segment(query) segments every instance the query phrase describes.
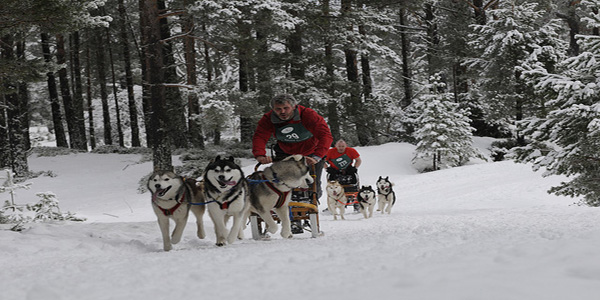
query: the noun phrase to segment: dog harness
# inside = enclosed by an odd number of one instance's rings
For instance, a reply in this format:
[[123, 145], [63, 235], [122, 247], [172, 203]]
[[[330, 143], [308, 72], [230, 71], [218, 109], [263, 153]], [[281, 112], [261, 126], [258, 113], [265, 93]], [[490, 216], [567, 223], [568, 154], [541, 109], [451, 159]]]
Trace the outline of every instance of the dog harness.
[[267, 186], [277, 194], [279, 198], [275, 206], [275, 208], [279, 208], [283, 206], [287, 197], [287, 196], [290, 192], [291, 191], [282, 192], [273, 185], [264, 175], [265, 174], [261, 174], [261, 176]]
[[181, 193], [181, 197], [179, 197], [179, 200], [176, 200], [177, 204], [176, 205], [169, 209], [162, 208], [156, 201], [157, 198], [155, 193], [152, 196], [152, 201], [158, 208], [158, 209], [162, 211], [165, 216], [171, 216], [183, 203], [186, 195], [187, 189], [184, 185], [183, 188], [183, 193]]
[[[222, 210], [228, 209], [231, 203], [238, 199], [239, 198], [239, 194], [232, 199], [228, 201], [222, 202], [222, 203], [217, 200], [218, 199], [222, 198], [220, 197], [216, 197], [218, 198], [209, 202], [205, 202], [205, 204], [215, 202], [219, 205]], [[231, 189], [223, 197], [221, 197], [226, 199], [233, 195], [233, 193], [239, 192], [237, 190]], [[239, 182], [236, 185], [241, 183]]]
[[389, 198], [391, 194], [392, 197], [391, 202], [392, 200], [392, 205], [395, 204], [396, 199], [395, 194], [395, 192], [389, 187], [387, 186], [383, 189], [389, 191], [386, 193], [380, 189], [378, 187], [378, 194], [381, 195], [385, 196], [385, 198], [389, 201], [391, 201], [387, 198]]

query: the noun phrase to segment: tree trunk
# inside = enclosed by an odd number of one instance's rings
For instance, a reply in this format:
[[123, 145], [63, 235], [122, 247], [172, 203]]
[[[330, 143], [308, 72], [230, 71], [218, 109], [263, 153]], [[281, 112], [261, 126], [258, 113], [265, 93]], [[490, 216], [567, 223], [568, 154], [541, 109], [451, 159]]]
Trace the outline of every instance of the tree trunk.
[[[197, 85], [196, 64], [196, 54], [195, 41], [193, 37], [194, 27], [193, 15], [186, 14], [183, 18], [183, 32], [188, 35], [184, 38], [184, 49], [186, 68], [187, 84], [194, 87]], [[201, 113], [198, 96], [195, 90], [189, 90], [187, 99], [188, 101], [188, 117], [189, 139], [192, 147], [204, 149], [204, 139], [202, 129], [202, 125], [199, 119]], [[192, 0], [187, 0], [183, 3], [186, 7], [192, 3]]]
[[478, 25], [485, 25], [487, 22], [487, 18], [486, 13], [484, 7], [484, 0], [474, 0], [473, 2], [475, 18]]
[[[368, 52], [364, 51], [361, 55], [361, 65], [362, 75], [361, 73], [363, 88], [363, 96], [366, 101], [372, 98], [372, 83], [370, 63]], [[359, 28], [359, 33], [364, 37], [366, 37], [366, 31], [364, 25], [360, 25]]]
[[[29, 130], [30, 124], [29, 111], [29, 105], [30, 99], [28, 89], [28, 84], [24, 81], [20, 81], [18, 84], [19, 106], [19, 110], [21, 113], [21, 122], [20, 120], [21, 127], [20, 129], [22, 133], [24, 146], [27, 150], [31, 149], [31, 144]], [[16, 51], [17, 59], [25, 64], [26, 64], [25, 45], [25, 41], [18, 41]]]
[[[153, 132], [151, 132], [150, 127], [152, 115], [151, 100], [150, 82], [149, 73], [147, 68], [147, 64], [146, 51], [142, 48], [143, 44], [138, 47], [142, 51], [138, 51], [140, 60], [140, 65], [142, 77], [142, 108], [143, 112], [144, 122], [146, 137], [146, 143], [148, 148], [154, 148]], [[139, 22], [140, 29], [140, 33], [143, 34], [145, 29], [144, 28], [148, 26], [146, 17], [140, 17]], [[140, 13], [141, 14], [144, 0], [139, 0], [138, 2]]]
[[159, 11], [158, 0], [139, 0], [140, 9], [141, 29], [142, 47], [145, 59], [144, 63], [146, 68], [150, 94], [151, 113], [149, 131], [152, 136], [153, 142], [153, 165], [155, 170], [173, 170], [171, 151], [171, 140], [167, 134], [168, 126], [167, 116], [165, 112], [166, 102], [165, 85], [164, 87], [165, 77], [164, 59], [163, 47], [161, 43], [161, 25], [159, 21]]
[[[324, 49], [325, 55], [324, 62], [326, 77], [326, 88], [327, 92], [332, 98], [336, 99], [336, 90], [333, 83], [335, 80], [335, 72], [333, 50], [333, 38], [330, 36], [331, 32], [330, 11], [331, 13], [330, 0], [324, 0], [322, 3], [323, 25], [325, 33]], [[330, 101], [327, 106], [328, 124], [335, 142], [341, 138], [339, 117], [338, 112], [338, 101]]]
[[[302, 61], [304, 60], [303, 47], [304, 31], [301, 24], [296, 24], [294, 29], [288, 37], [287, 45], [291, 55], [290, 66], [290, 73], [292, 80], [296, 81], [299, 87], [295, 92], [298, 101], [303, 101], [303, 95], [306, 91], [304, 84], [306, 72], [306, 64]], [[298, 16], [298, 13], [293, 10], [289, 12], [292, 16]]]
[[427, 61], [427, 68], [429, 76], [439, 72], [440, 64], [438, 58], [438, 53], [437, 49], [439, 45], [439, 39], [437, 26], [435, 18], [434, 6], [430, 3], [424, 5], [424, 19], [426, 28], [427, 36], [427, 49], [426, 53]]
[[111, 73], [112, 83], [113, 95], [115, 106], [115, 110], [117, 130], [118, 139], [120, 147], [124, 147], [124, 136], [122, 128], [120, 105], [118, 97], [118, 91], [116, 83], [116, 79], [112, 49], [110, 33], [110, 29], [105, 27], [106, 39], [106, 45], [108, 49], [109, 58]]
[[[178, 148], [185, 148], [189, 147], [187, 122], [184, 110], [186, 104], [178, 87], [170, 87], [165, 90], [166, 99], [165, 108], [167, 111], [166, 115], [168, 119], [167, 125], [169, 129], [171, 138], [174, 146]], [[177, 73], [172, 42], [168, 40], [171, 36], [171, 34], [167, 18], [159, 18], [160, 26], [161, 38], [166, 41], [162, 42], [163, 47], [162, 54], [163, 58], [164, 74], [165, 78], [163, 83], [179, 83], [180, 79]], [[164, 0], [157, 0], [159, 15], [167, 11], [166, 5]]]
[[[354, 125], [356, 131], [356, 135], [360, 145], [366, 145], [369, 141], [368, 134], [366, 134], [366, 124], [361, 124], [361, 101], [359, 75], [358, 70], [357, 51], [355, 48], [355, 41], [347, 40], [344, 49], [346, 64], [347, 79], [348, 79], [350, 86], [350, 95], [347, 101], [347, 108], [348, 116]], [[344, 16], [348, 14], [352, 9], [352, 0], [342, 0], [341, 4], [342, 14]], [[353, 26], [351, 23], [348, 28], [349, 31], [353, 31]]]
[[[76, 115], [69, 85], [68, 73], [66, 67], [62, 67], [58, 72], [61, 93], [63, 100], [63, 104], [69, 135], [70, 146], [74, 149], [87, 150], [87, 144], [84, 137], [81, 136], [78, 125], [76, 123]], [[56, 35], [57, 47], [57, 62], [60, 66], [66, 64], [66, 55], [64, 37], [61, 33]]]
[[[57, 87], [55, 77], [53, 72], [47, 72], [47, 80], [52, 116], [53, 122], [53, 126], [56, 142], [56, 147], [61, 147], [68, 148], [68, 145], [64, 128], [62, 121], [62, 116]], [[50, 41], [49, 35], [45, 33], [41, 33], [41, 43], [44, 59], [47, 64], [52, 63], [52, 56], [49, 43]]]
[[[28, 173], [27, 150], [21, 124], [23, 113], [27, 114], [27, 111], [20, 111], [21, 104], [19, 102], [18, 87], [17, 83], [0, 77], [3, 83], [3, 87], [5, 91], [4, 96], [6, 111], [6, 117], [5, 122], [8, 135], [8, 148], [1, 152], [8, 150], [9, 161], [3, 163], [12, 169], [16, 176], [21, 177], [25, 177]], [[6, 35], [1, 38], [0, 42], [1, 56], [4, 61], [16, 61], [16, 56], [14, 50], [14, 37], [10, 35]]]
[[3, 94], [0, 94], [0, 169], [2, 169], [10, 167], [10, 156], [12, 151], [8, 137], [8, 128], [6, 116], [6, 108], [4, 96]]
[[[202, 42], [204, 51], [204, 60], [206, 72], [206, 81], [210, 84], [213, 79], [213, 67], [208, 41], [207, 43], [206, 39]], [[216, 127], [212, 130], [213, 136], [213, 145], [220, 145], [221, 141], [221, 135], [220, 128]], [[201, 26], [203, 34], [208, 37], [206, 26], [206, 22], [203, 21]]]
[[[238, 25], [242, 38], [242, 40], [238, 46], [239, 76], [239, 85], [241, 93], [247, 93], [249, 90], [250, 68], [250, 52], [249, 41], [251, 38], [250, 28], [245, 24], [239, 20]], [[242, 143], [250, 143], [253, 132], [252, 121], [246, 114], [246, 112], [240, 112], [240, 139]]]
[[106, 88], [106, 77], [105, 54], [104, 42], [103, 33], [101, 28], [95, 29], [96, 45], [95, 44], [96, 52], [96, 64], [98, 80], [100, 87], [100, 92], [102, 107], [103, 116], [104, 136], [104, 145], [113, 145], [112, 134], [112, 126], [110, 113], [108, 100], [108, 96]]
[[[401, 108], [405, 108], [409, 106], [412, 102], [413, 94], [411, 82], [412, 77], [411, 70], [409, 63], [410, 49], [410, 45], [408, 37], [406, 32], [403, 29], [400, 34], [401, 40], [402, 67], [402, 72], [404, 92], [404, 97], [401, 101]], [[407, 25], [405, 19], [405, 9], [401, 8], [399, 14], [400, 26], [404, 29]]]
[[133, 79], [131, 63], [131, 56], [129, 46], [129, 42], [126, 25], [126, 9], [124, 4], [124, 0], [119, 0], [118, 3], [119, 19], [120, 41], [123, 58], [124, 69], [127, 89], [128, 101], [129, 118], [131, 133], [131, 147], [140, 147], [141, 145], [139, 133], [138, 114], [135, 99]]
[[272, 84], [271, 67], [271, 56], [269, 48], [269, 26], [272, 21], [270, 13], [265, 12], [261, 12], [257, 18], [256, 17], [258, 23], [255, 27], [256, 33], [256, 39], [257, 49], [254, 60], [256, 62], [264, 62], [259, 66], [255, 66], [257, 75], [258, 87], [258, 101], [259, 109], [266, 109], [270, 108], [270, 100], [274, 95]]
[[86, 94], [87, 102], [88, 118], [89, 132], [90, 146], [92, 150], [96, 148], [95, 127], [94, 123], [93, 108], [92, 99], [91, 70], [91, 66], [90, 49], [89, 44], [86, 48], [86, 79], [87, 77], [86, 86]]
[[567, 14], [557, 13], [557, 16], [565, 21], [569, 27], [569, 49], [568, 53], [571, 57], [579, 55], [580, 50], [578, 45], [576, 36], [580, 33], [579, 22], [579, 18], [576, 12], [576, 6], [580, 1], [568, 1]]
[[73, 76], [73, 106], [74, 110], [75, 124], [83, 143], [85, 144], [85, 150], [87, 150], [86, 132], [84, 115], [83, 94], [83, 89], [81, 72], [80, 53], [80, 33], [77, 31], [72, 34], [71, 52]]

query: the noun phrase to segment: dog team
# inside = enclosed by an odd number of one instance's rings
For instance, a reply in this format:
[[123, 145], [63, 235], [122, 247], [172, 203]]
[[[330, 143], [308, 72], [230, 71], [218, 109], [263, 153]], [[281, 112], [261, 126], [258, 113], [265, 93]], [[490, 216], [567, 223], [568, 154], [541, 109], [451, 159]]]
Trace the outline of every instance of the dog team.
[[[313, 184], [314, 179], [310, 174], [310, 170], [305, 158], [300, 155], [294, 155], [274, 163], [262, 170], [245, 177], [241, 167], [235, 163], [233, 157], [223, 158], [218, 156], [208, 164], [203, 173], [201, 181], [181, 177], [170, 171], [154, 171], [148, 181], [148, 188], [151, 193], [152, 205], [163, 239], [163, 250], [168, 251], [181, 240], [182, 234], [187, 222], [190, 210], [195, 216], [197, 224], [197, 237], [201, 239], [206, 237], [203, 225], [203, 216], [206, 210], [214, 225], [217, 246], [231, 244], [237, 239], [244, 239], [243, 230], [251, 213], [256, 213], [265, 221], [267, 231], [273, 234], [278, 231], [278, 225], [274, 220], [270, 211], [274, 211], [281, 222], [281, 237], [292, 238], [289, 205], [293, 188], [307, 188]], [[380, 210], [389, 214], [396, 200], [392, 185], [388, 178], [379, 177], [376, 185], [378, 194], [369, 186], [363, 186], [357, 194], [357, 200], [365, 218], [372, 217], [377, 197]], [[336, 181], [328, 181], [327, 189], [328, 208], [337, 220], [336, 209], [340, 210], [339, 216], [344, 220], [344, 210], [347, 202], [342, 185]], [[170, 232], [170, 218], [176, 227]], [[228, 229], [229, 218], [234, 219]]]
[[326, 187], [327, 193], [327, 200], [328, 210], [334, 217], [336, 221], [338, 214], [342, 220], [344, 217], [346, 207], [350, 205], [357, 204], [359, 210], [363, 215], [365, 219], [372, 217], [375, 205], [378, 204], [378, 211], [390, 214], [392, 206], [396, 203], [395, 193], [392, 188], [393, 185], [388, 176], [384, 178], [380, 176], [376, 182], [377, 194], [370, 185], [361, 187], [356, 194], [354, 202], [349, 199], [348, 195], [353, 193], [346, 193], [344, 186], [337, 180], [329, 180]]

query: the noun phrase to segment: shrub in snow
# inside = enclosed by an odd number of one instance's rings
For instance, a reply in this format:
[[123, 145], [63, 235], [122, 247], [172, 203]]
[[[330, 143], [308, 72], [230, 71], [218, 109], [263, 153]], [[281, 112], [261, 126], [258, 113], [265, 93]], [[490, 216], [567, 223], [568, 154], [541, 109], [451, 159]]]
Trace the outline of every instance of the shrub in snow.
[[64, 221], [83, 221], [86, 219], [75, 217], [74, 213], [68, 212], [64, 214], [60, 212], [58, 201], [55, 194], [51, 192], [41, 193], [35, 195], [41, 198], [39, 202], [35, 204], [17, 205], [14, 200], [17, 189], [29, 189], [31, 183], [23, 184], [14, 184], [11, 170], [5, 170], [1, 172], [6, 175], [6, 179], [0, 188], [0, 193], [8, 191], [12, 198], [5, 201], [3, 206], [0, 210], [0, 224], [14, 224], [10, 229], [14, 231], [19, 231], [23, 229], [25, 224], [31, 222]]

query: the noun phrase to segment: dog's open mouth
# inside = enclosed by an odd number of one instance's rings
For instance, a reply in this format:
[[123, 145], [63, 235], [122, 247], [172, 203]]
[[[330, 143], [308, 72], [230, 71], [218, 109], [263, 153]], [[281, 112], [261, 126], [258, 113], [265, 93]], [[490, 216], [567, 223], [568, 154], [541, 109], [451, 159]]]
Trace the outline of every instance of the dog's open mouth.
[[227, 186], [234, 186], [238, 183], [235, 181], [231, 180], [231, 178], [228, 180], [220, 180], [222, 179], [217, 180], [221, 188], [225, 188]]
[[156, 193], [159, 197], [163, 197], [171, 188], [173, 186], [170, 186], [164, 189], [157, 189]]

